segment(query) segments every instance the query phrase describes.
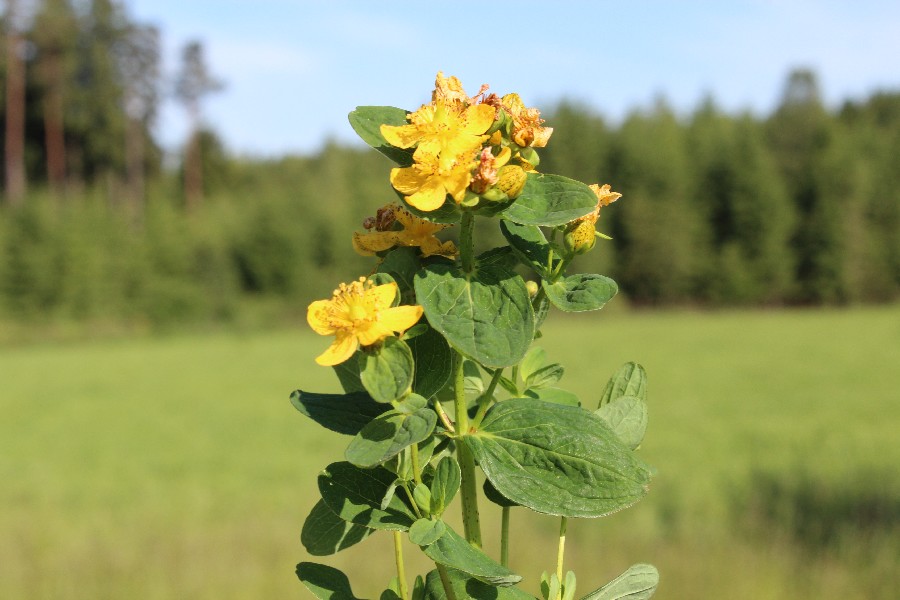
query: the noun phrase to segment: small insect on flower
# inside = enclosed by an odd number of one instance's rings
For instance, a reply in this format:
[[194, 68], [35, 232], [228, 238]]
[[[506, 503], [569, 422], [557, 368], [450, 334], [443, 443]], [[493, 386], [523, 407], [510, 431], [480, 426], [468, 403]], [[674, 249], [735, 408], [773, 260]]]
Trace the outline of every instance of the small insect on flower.
[[342, 284], [334, 291], [332, 299], [315, 301], [309, 305], [307, 319], [311, 328], [320, 335], [334, 335], [335, 339], [331, 346], [315, 360], [322, 366], [337, 365], [349, 359], [360, 346], [370, 346], [397, 333], [403, 333], [421, 318], [423, 307], [416, 305], [391, 306], [399, 292], [396, 282], [377, 286], [363, 277], [349, 284]]

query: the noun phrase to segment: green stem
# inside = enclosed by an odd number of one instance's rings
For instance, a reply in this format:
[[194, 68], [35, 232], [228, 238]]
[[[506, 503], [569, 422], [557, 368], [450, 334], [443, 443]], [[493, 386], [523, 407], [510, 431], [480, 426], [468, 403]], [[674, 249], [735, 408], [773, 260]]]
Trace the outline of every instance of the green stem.
[[413, 509], [416, 514], [417, 518], [422, 518], [423, 516], [416, 502], [413, 494], [405, 481], [401, 481], [400, 485], [405, 492]]
[[474, 244], [473, 239], [474, 223], [475, 217], [473, 213], [468, 210], [463, 210], [460, 225], [460, 257], [462, 269], [466, 273], [471, 273], [474, 269]]
[[422, 483], [421, 474], [418, 455], [417, 443], [410, 446], [412, 468], [413, 470], [413, 476], [414, 480], [417, 485]]
[[561, 519], [559, 538], [556, 574], [561, 585], [563, 581], [563, 569], [564, 551], [566, 534], [567, 524], [567, 519], [564, 515]]
[[504, 506], [502, 509], [501, 531], [500, 550], [500, 562], [502, 566], [508, 567], [509, 561], [509, 531], [510, 507]]
[[457, 353], [454, 366], [454, 400], [456, 423], [456, 428], [459, 435], [465, 435], [469, 429], [469, 421], [465, 391], [464, 358], [461, 354]]
[[399, 593], [402, 600], [408, 600], [408, 595], [405, 575], [405, 571], [402, 550], [402, 539], [401, 532], [395, 530], [393, 533], [395, 559], [397, 571]]
[[441, 579], [447, 599], [448, 600], [457, 600], [457, 598], [450, 582], [448, 574], [443, 564], [435, 563]]
[[456, 445], [459, 465], [461, 472], [461, 485], [460, 489], [463, 521], [465, 537], [473, 545], [480, 548], [482, 543], [480, 527], [480, 521], [477, 498], [475, 460], [462, 438], [469, 433], [469, 420], [465, 395], [463, 363], [463, 355], [457, 355], [455, 368], [456, 368], [454, 384], [455, 392], [456, 426], [459, 437]]
[[497, 368], [494, 372], [488, 387], [479, 397], [477, 401], [478, 406], [478, 410], [473, 420], [473, 426], [476, 430], [480, 425], [487, 410], [491, 404], [491, 400], [502, 375], [503, 368]]
[[453, 425], [439, 400], [435, 399], [434, 402], [434, 407], [442, 423], [449, 433], [455, 433], [455, 429]]

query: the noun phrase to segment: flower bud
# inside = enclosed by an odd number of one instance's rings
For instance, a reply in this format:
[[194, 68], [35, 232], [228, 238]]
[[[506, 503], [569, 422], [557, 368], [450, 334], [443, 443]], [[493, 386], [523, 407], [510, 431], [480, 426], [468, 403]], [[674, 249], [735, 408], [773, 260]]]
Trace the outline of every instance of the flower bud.
[[538, 154], [533, 147], [522, 147], [519, 153], [519, 157], [522, 161], [526, 162], [530, 165], [532, 169], [536, 168], [540, 163], [540, 159]]
[[533, 280], [527, 280], [526, 283], [526, 288], [529, 294], [529, 296], [533, 298], [539, 291], [539, 287], [537, 283]]
[[489, 189], [481, 194], [481, 198], [487, 201], [494, 202], [501, 202], [509, 199], [506, 193], [505, 193], [496, 186]]
[[567, 251], [573, 254], [578, 255], [583, 254], [593, 249], [596, 241], [595, 226], [591, 220], [580, 220], [569, 224], [565, 229], [564, 238], [564, 244]]
[[506, 165], [499, 170], [499, 179], [496, 187], [506, 194], [510, 199], [514, 199], [518, 197], [525, 185], [527, 177], [525, 170], [521, 167], [517, 165]]

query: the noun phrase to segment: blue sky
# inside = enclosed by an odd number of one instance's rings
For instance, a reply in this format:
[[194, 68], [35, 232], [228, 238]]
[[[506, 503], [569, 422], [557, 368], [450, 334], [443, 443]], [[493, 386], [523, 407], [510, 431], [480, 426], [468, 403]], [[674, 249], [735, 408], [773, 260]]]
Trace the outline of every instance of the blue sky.
[[[386, 2], [351, 0], [125, 0], [131, 17], [160, 26], [165, 49], [164, 69], [170, 76], [177, 68], [178, 48], [192, 38], [204, 42], [210, 67], [228, 86], [205, 103], [206, 119], [235, 153], [271, 156], [289, 152], [314, 152], [326, 139], [355, 140], [345, 116], [358, 104], [391, 105], [414, 109], [428, 99], [437, 70], [460, 78], [470, 94], [487, 82], [496, 93], [519, 92], [527, 104], [546, 108], [562, 98], [580, 101], [613, 120], [621, 119], [631, 109], [649, 105], [662, 93], [678, 111], [688, 111], [710, 93], [724, 109], [766, 113], [777, 103], [788, 70], [801, 65], [817, 71], [826, 101], [833, 105], [847, 98], [862, 98], [874, 89], [900, 89], [896, 58], [900, 55], [900, 1], [754, 0], [677, 2], [658, 0], [560, 2], [521, 0], [514, 2]], [[176, 150], [186, 131], [181, 109], [170, 102], [161, 113], [158, 134], [165, 146]]]

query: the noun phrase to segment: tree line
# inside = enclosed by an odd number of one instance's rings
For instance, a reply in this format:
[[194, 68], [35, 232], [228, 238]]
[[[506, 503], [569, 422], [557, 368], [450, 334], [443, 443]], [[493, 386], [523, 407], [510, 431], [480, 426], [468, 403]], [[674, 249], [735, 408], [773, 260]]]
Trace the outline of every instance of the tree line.
[[[159, 31], [129, 20], [119, 2], [100, 0], [74, 5], [67, 0], [32, 2], [31, 22], [14, 23], [16, 0], [6, 0], [3, 109], [5, 186], [0, 214], [0, 319], [28, 321], [53, 319], [106, 320], [156, 324], [201, 320], [216, 321], [303, 314], [310, 299], [327, 296], [347, 271], [366, 273], [373, 264], [353, 253], [349, 237], [378, 206], [397, 200], [388, 182], [389, 162], [372, 150], [329, 143], [313, 155], [263, 159], [230, 157], [213, 131], [201, 128], [201, 98], [222, 86], [207, 70], [200, 44], [186, 44], [179, 76], [166, 84], [159, 72]], [[624, 197], [601, 213], [597, 228], [613, 237], [577, 260], [576, 267], [613, 276], [628, 302], [636, 305], [749, 306], [815, 305], [897, 301], [900, 285], [900, 92], [878, 92], [832, 109], [823, 104], [814, 72], [799, 70], [789, 74], [779, 106], [769, 115], [725, 112], [708, 98], [687, 114], [678, 114], [662, 99], [613, 123], [589, 107], [564, 101], [543, 111], [553, 133], [538, 170], [610, 185]], [[173, 171], [162, 167], [162, 154], [151, 134], [155, 113], [167, 88], [181, 99], [195, 126], [184, 146], [182, 165]], [[500, 240], [498, 231], [483, 231], [478, 239]], [[22, 126], [9, 117], [19, 109], [25, 116]], [[24, 137], [19, 151], [14, 140], [19, 126]], [[15, 57], [25, 68], [16, 75]]]
[[146, 198], [146, 180], [160, 175], [163, 155], [151, 133], [161, 101], [169, 95], [182, 102], [192, 125], [183, 153], [184, 195], [194, 205], [202, 195], [199, 149], [201, 117], [200, 102], [204, 95], [220, 89], [222, 84], [207, 70], [202, 44], [191, 40], [184, 45], [178, 72], [171, 78], [162, 77], [159, 30], [155, 26], [132, 20], [121, 1], [111, 0], [6, 0], [0, 32], [3, 49], [0, 70], [4, 81], [0, 117], [4, 143], [4, 203], [21, 205], [29, 186], [50, 188], [57, 195], [77, 194], [87, 186], [105, 186], [113, 198], [139, 205]]

